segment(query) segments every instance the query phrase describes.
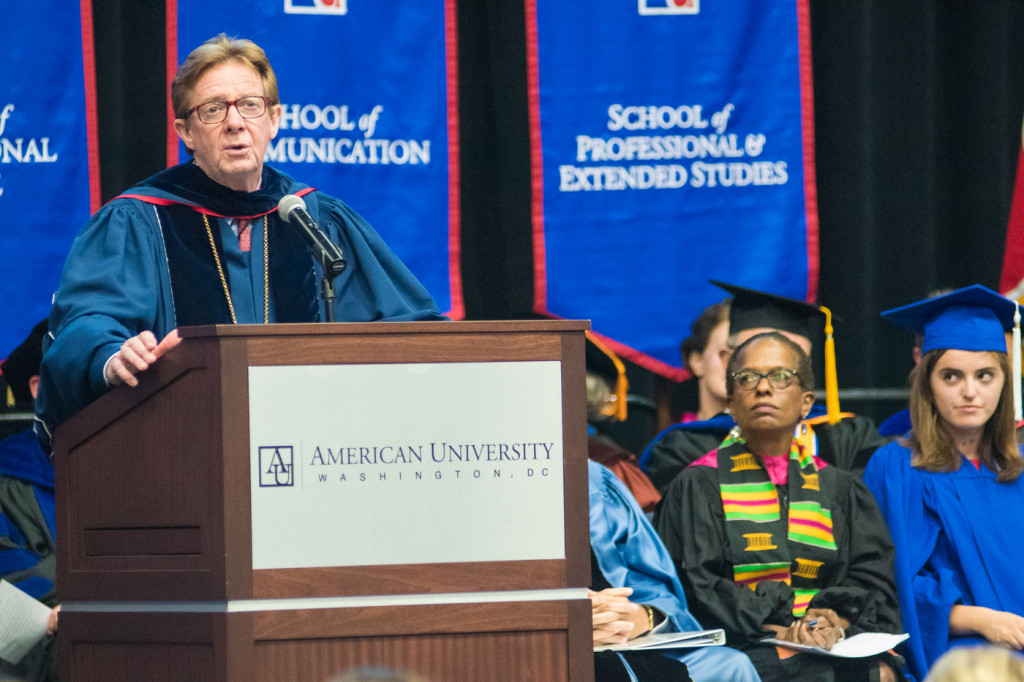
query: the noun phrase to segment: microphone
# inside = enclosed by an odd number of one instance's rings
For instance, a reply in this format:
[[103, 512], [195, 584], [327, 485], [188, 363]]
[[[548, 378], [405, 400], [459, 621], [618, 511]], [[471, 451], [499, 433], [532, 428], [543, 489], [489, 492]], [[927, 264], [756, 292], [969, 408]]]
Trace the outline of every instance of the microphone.
[[296, 195], [286, 195], [278, 202], [278, 213], [281, 218], [295, 227], [298, 232], [306, 242], [314, 257], [322, 266], [325, 276], [333, 278], [342, 273], [347, 265], [340, 249], [327, 237], [308, 213], [304, 200]]

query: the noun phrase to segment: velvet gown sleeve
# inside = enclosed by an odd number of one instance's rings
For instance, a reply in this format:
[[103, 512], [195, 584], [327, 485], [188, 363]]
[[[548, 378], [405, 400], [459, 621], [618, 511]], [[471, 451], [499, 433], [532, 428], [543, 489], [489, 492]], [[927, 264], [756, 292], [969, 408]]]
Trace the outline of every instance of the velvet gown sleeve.
[[45, 349], [40, 372], [41, 380], [36, 412], [50, 436], [54, 428], [106, 392], [108, 388], [103, 377], [103, 365], [124, 341], [145, 330], [151, 330], [160, 339], [173, 328], [173, 309], [162, 241], [154, 208], [132, 200], [122, 199], [113, 201], [94, 215], [75, 238], [66, 261], [48, 324], [53, 339]]
[[754, 591], [734, 584], [732, 567], [727, 556], [728, 541], [726, 537], [723, 510], [714, 468], [693, 465], [683, 470], [668, 489], [655, 514], [655, 526], [675, 564], [683, 583], [688, 604], [694, 616], [707, 628], [723, 628], [731, 647], [771, 635], [760, 628], [764, 624], [788, 624], [792, 619], [791, 613], [794, 596], [792, 588], [782, 582], [761, 582]]
[[336, 279], [336, 320], [341, 321], [415, 321], [448, 319], [440, 314], [432, 297], [403, 262], [395, 255], [380, 236], [361, 216], [339, 199], [317, 192], [305, 197], [309, 204], [314, 196], [319, 205], [322, 226], [329, 230], [329, 236], [341, 249], [349, 267]]
[[690, 631], [702, 629], [687, 608], [687, 602], [672, 562], [661, 541], [629, 492], [611, 471], [589, 459], [590, 526], [591, 546], [603, 574], [612, 587], [630, 586], [634, 591], [629, 600], [657, 607], [666, 615], [673, 631]]

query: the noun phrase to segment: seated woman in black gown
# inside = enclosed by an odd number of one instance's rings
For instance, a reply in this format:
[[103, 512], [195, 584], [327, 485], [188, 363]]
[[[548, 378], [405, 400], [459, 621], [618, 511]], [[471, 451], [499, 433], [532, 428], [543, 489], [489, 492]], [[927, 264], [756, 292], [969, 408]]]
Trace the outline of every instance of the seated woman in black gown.
[[900, 679], [899, 658], [888, 654], [876, 658], [847, 659], [792, 653], [757, 641], [767, 637], [830, 648], [839, 640], [861, 631], [901, 632], [893, 569], [894, 546], [873, 498], [858, 478], [817, 458], [814, 431], [796, 429], [813, 404], [813, 375], [809, 356], [788, 338], [775, 332], [754, 336], [741, 345], [731, 357], [727, 370], [729, 405], [737, 425], [718, 448], [682, 471], [669, 487], [654, 522], [677, 566], [691, 610], [706, 628], [725, 628], [728, 645], [741, 649], [751, 658], [763, 680], [813, 679], [817, 680]]

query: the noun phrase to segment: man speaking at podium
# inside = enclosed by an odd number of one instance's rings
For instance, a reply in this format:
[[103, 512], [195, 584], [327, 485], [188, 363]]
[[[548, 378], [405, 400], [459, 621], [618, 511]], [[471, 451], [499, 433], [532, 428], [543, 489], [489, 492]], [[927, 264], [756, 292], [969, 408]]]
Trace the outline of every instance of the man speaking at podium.
[[171, 88], [175, 130], [194, 159], [154, 175], [107, 204], [80, 231], [67, 258], [49, 322], [50, 342], [44, 356], [37, 412], [39, 438], [46, 444], [57, 426], [115, 385], [138, 385], [137, 376], [179, 341], [175, 329], [189, 325], [238, 323], [315, 322], [322, 316], [313, 259], [299, 232], [278, 215], [278, 204], [286, 195], [300, 195], [310, 216], [341, 251], [349, 265], [337, 276], [333, 318], [341, 321], [442, 320], [432, 297], [361, 216], [337, 198], [312, 189], [262, 163], [269, 142], [277, 134], [281, 111], [276, 76], [263, 50], [253, 42], [219, 35], [195, 49], [178, 69]]

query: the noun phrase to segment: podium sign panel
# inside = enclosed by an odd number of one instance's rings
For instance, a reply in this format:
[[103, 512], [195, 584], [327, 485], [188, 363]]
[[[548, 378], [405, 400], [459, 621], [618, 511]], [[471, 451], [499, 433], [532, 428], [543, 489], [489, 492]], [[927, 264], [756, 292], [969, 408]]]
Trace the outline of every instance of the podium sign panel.
[[562, 460], [561, 369], [559, 362], [518, 362], [277, 366], [249, 367], [253, 569], [564, 559], [565, 555]]

